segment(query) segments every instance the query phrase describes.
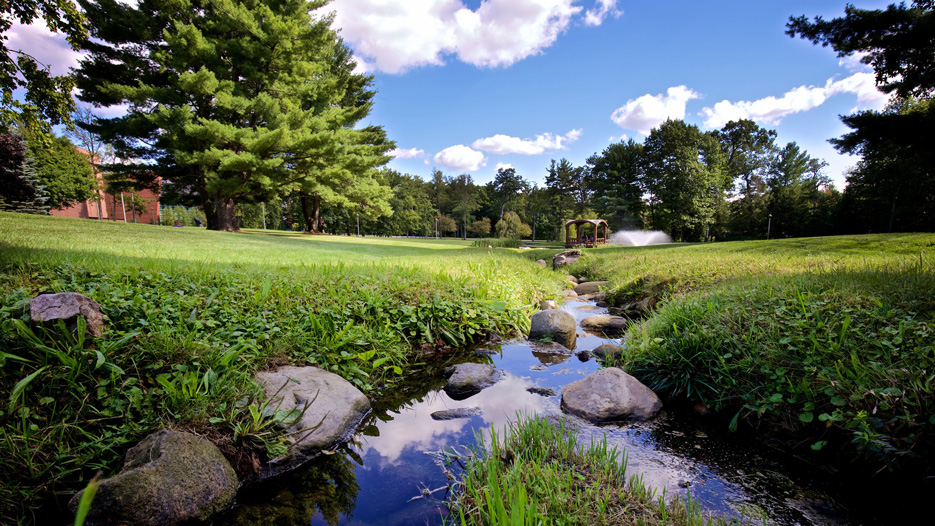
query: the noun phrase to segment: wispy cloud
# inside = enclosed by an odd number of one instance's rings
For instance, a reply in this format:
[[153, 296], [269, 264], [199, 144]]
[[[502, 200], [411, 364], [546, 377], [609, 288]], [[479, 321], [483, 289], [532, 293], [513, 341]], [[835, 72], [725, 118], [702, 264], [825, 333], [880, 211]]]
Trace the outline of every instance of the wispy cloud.
[[808, 111], [822, 105], [832, 96], [848, 93], [857, 95], [858, 105], [857, 109], [881, 109], [886, 103], [889, 96], [877, 90], [873, 74], [868, 72], [858, 72], [841, 80], [829, 79], [824, 86], [801, 86], [791, 89], [780, 97], [771, 96], [752, 101], [740, 101], [734, 102], [723, 100], [710, 107], [703, 108], [699, 115], [705, 118], [704, 125], [710, 128], [719, 128], [732, 120], [749, 119], [766, 124], [775, 125], [788, 115]]

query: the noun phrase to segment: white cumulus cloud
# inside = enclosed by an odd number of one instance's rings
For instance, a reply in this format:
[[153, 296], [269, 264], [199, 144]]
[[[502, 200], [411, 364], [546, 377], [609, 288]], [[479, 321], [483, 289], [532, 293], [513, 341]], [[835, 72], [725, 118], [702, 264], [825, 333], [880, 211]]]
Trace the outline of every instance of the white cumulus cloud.
[[609, 15], [616, 18], [622, 15], [622, 11], [617, 9], [616, 4], [618, 0], [598, 0], [596, 3], [595, 8], [586, 10], [584, 20], [586, 25], [593, 26], [598, 26], [602, 24], [605, 18]]
[[496, 167], [496, 171], [500, 171], [501, 169], [505, 170], [514, 168], [512, 164], [508, 163], [497, 162]]
[[469, 147], [460, 144], [446, 148], [439, 152], [434, 157], [435, 164], [454, 170], [463, 171], [475, 171], [486, 165], [487, 159], [482, 152], [474, 150]]
[[539, 134], [533, 139], [525, 139], [499, 134], [489, 137], [476, 140], [471, 144], [472, 148], [495, 154], [511, 154], [536, 155], [552, 150], [567, 149], [566, 144], [576, 141], [584, 131], [580, 129], [574, 129], [563, 135], [557, 135], [550, 133]]
[[705, 118], [704, 125], [710, 128], [720, 128], [732, 120], [747, 119], [771, 125], [778, 124], [785, 116], [811, 110], [821, 105], [830, 97], [844, 93], [857, 94], [858, 109], [881, 109], [887, 102], [889, 96], [877, 90], [873, 74], [868, 72], [859, 72], [840, 80], [829, 79], [824, 86], [801, 86], [791, 89], [780, 97], [771, 96], [752, 101], [742, 101], [734, 102], [723, 100], [710, 107], [703, 108], [700, 114]]
[[617, 125], [625, 129], [631, 129], [647, 135], [655, 127], [663, 123], [668, 119], [684, 119], [686, 111], [686, 105], [689, 100], [700, 98], [699, 94], [683, 85], [668, 88], [666, 94], [646, 95], [630, 100], [624, 105], [614, 111], [611, 118]]
[[388, 153], [395, 158], [412, 159], [425, 158], [425, 151], [421, 149], [415, 148], [405, 149], [395, 148]]
[[[363, 70], [400, 73], [415, 67], [444, 64], [446, 55], [454, 55], [463, 62], [481, 67], [508, 66], [551, 46], [581, 12], [582, 8], [574, 5], [577, 0], [484, 0], [476, 10], [469, 9], [459, 0], [410, 0], [395, 2], [383, 0], [336, 0], [324, 9], [335, 11], [335, 27], [341, 28], [341, 34], [354, 48], [356, 57]], [[615, 2], [599, 0], [600, 5], [595, 12], [595, 17], [604, 10], [610, 13]]]

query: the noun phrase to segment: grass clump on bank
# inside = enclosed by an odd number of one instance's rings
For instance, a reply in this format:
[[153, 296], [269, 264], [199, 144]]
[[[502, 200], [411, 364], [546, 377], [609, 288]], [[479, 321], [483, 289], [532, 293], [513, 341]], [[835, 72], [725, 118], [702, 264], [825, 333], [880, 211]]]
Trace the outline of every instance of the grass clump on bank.
[[[474, 250], [462, 244], [290, 235], [233, 234], [0, 213], [0, 470], [10, 475], [0, 489], [0, 523], [16, 523], [58, 496], [66, 499], [99, 469], [110, 475], [115, 472], [126, 449], [150, 432], [163, 428], [190, 429], [215, 441], [243, 474], [263, 458], [283, 451], [278, 423], [289, 416], [267, 411], [252, 377], [257, 371], [283, 364], [314, 365], [336, 372], [367, 393], [394, 384], [421, 355], [417, 350], [461, 346], [494, 332], [508, 333], [525, 330], [529, 308], [543, 295], [556, 295], [561, 284], [554, 276], [521, 259]], [[79, 292], [98, 302], [109, 319], [102, 338], [76, 336], [62, 326], [41, 326], [29, 320], [29, 300], [40, 293]]]
[[732, 429], [747, 428], [831, 466], [930, 474], [935, 470], [935, 346], [935, 234], [898, 234], [691, 245], [661, 245], [640, 248], [616, 247], [588, 251], [572, 272], [610, 281], [609, 301], [618, 306], [650, 295], [662, 301], [650, 318], [632, 326], [626, 338], [625, 369], [671, 401], [706, 402]]
[[[584, 446], [577, 444], [577, 433], [566, 428], [564, 419], [556, 425], [541, 416], [522, 417], [506, 429], [502, 436], [492, 429], [489, 436], [489, 447], [481, 449], [467, 462], [459, 488], [453, 501], [448, 524], [475, 525], [547, 525], [552, 524], [579, 525], [716, 525], [727, 524], [721, 519], [705, 518], [694, 503], [688, 500], [662, 498], [643, 485], [639, 476], [626, 477], [626, 457], [614, 448], [608, 448], [606, 440]], [[483, 437], [478, 437], [478, 443], [483, 443]]]
[[732, 429], [742, 420], [781, 440], [817, 451], [827, 447], [839, 455], [833, 462], [842, 464], [858, 457], [870, 468], [932, 470], [935, 458], [935, 272], [918, 264], [910, 266], [856, 270], [837, 269], [735, 284], [673, 300], [642, 325], [630, 331], [627, 370], [668, 398], [705, 402], [729, 418]]

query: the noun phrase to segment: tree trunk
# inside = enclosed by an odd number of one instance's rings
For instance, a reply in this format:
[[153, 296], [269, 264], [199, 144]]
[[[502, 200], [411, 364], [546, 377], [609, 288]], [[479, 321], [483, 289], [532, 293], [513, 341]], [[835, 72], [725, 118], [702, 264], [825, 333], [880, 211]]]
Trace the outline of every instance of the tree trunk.
[[532, 229], [532, 242], [536, 242], [536, 227], [537, 217], [537, 213], [538, 212], [534, 213]]
[[132, 219], [134, 224], [137, 223], [136, 216], [136, 194], [132, 192], [131, 193], [131, 211]]
[[237, 231], [236, 220], [236, 206], [233, 198], [217, 196], [217, 229], [221, 231], [232, 232]]
[[301, 208], [305, 225], [305, 233], [313, 233], [317, 225], [313, 223], [309, 195], [301, 191], [300, 196], [300, 200]]

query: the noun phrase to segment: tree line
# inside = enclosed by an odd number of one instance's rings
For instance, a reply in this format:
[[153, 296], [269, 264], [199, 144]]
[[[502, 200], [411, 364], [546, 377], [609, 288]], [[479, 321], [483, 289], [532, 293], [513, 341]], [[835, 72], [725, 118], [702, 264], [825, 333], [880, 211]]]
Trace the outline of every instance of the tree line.
[[[0, 10], [3, 28], [14, 18], [26, 23], [43, 17], [51, 29], [65, 32], [72, 46], [87, 53], [72, 77], [52, 77], [24, 52], [2, 48], [0, 146], [6, 152], [0, 165], [0, 206], [37, 213], [87, 198], [96, 185], [85, 167], [57, 167], [68, 142], [48, 136], [49, 125], [70, 122], [72, 138], [91, 153], [92, 168], [104, 170], [110, 193], [160, 186], [164, 203], [201, 207], [210, 229], [225, 230], [259, 226], [321, 232], [367, 234], [489, 236], [560, 239], [567, 218], [603, 217], [613, 229], [660, 229], [683, 241], [736, 239], [935, 229], [934, 126], [935, 6], [928, 0], [867, 11], [847, 5], [844, 17], [828, 20], [791, 17], [786, 33], [834, 48], [841, 56], [863, 53], [862, 61], [874, 67], [879, 87], [893, 96], [884, 111], [864, 111], [841, 118], [852, 131], [831, 141], [840, 152], [861, 155], [840, 193], [824, 173], [825, 163], [792, 143], [777, 145], [775, 132], [746, 119], [708, 133], [677, 119], [656, 127], [641, 144], [633, 140], [609, 145], [578, 167], [564, 159], [550, 161], [541, 187], [511, 168], [499, 169], [491, 182], [479, 186], [469, 174], [449, 175], [435, 169], [425, 178], [384, 169], [394, 144], [380, 126], [361, 126], [373, 105], [372, 76], [356, 73], [352, 54], [322, 10], [328, 0], [141, 0], [133, 6], [116, 0], [78, 0], [79, 10], [68, 0], [14, 0]], [[96, 107], [125, 106], [125, 115], [105, 119], [77, 109], [62, 89], [80, 88], [79, 100]], [[27, 102], [17, 102], [11, 92], [27, 87]]]

